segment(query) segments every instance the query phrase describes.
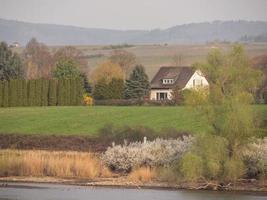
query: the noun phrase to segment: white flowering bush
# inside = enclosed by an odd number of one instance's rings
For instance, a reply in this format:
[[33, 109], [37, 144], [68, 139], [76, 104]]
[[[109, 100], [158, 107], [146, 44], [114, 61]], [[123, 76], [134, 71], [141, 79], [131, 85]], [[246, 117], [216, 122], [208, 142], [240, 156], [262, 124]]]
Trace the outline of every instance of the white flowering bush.
[[115, 171], [130, 172], [133, 167], [148, 166], [154, 167], [155, 166], [160, 166], [167, 165], [179, 160], [184, 153], [187, 152], [192, 145], [195, 139], [191, 136], [185, 136], [178, 139], [166, 139], [168, 140], [158, 138], [153, 141], [147, 141], [146, 143], [136, 142], [121, 146], [122, 145], [117, 145], [113, 147], [109, 147], [106, 152], [102, 155], [102, 159], [106, 165], [110, 168]]
[[262, 139], [248, 145], [248, 147], [243, 153], [243, 158], [246, 165], [248, 169], [247, 173], [249, 177], [256, 177], [259, 175], [263, 177], [267, 177], [267, 137], [263, 139]]

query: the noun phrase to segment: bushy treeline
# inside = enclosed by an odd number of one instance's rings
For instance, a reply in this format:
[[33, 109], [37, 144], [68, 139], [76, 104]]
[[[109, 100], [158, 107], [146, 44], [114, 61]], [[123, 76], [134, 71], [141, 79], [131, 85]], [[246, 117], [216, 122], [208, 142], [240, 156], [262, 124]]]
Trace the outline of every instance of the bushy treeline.
[[74, 79], [35, 79], [31, 80], [19, 79], [13, 79], [9, 81], [0, 81], [0, 107], [30, 106], [58, 106], [77, 105], [81, 105], [82, 101], [83, 91], [83, 87], [82, 80], [78, 78]]

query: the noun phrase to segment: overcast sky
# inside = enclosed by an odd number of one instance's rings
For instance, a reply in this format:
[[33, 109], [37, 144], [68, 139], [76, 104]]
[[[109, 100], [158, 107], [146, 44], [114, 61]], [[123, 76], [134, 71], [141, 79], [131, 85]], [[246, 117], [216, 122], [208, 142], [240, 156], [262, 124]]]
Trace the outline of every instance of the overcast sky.
[[267, 0], [0, 0], [0, 18], [20, 20], [22, 21], [44, 23], [72, 25], [84, 27], [99, 28], [124, 29], [144, 29], [165, 28], [177, 25], [195, 22], [199, 22], [219, 20], [237, 20], [241, 19], [248, 20], [262, 20], [267, 21]]

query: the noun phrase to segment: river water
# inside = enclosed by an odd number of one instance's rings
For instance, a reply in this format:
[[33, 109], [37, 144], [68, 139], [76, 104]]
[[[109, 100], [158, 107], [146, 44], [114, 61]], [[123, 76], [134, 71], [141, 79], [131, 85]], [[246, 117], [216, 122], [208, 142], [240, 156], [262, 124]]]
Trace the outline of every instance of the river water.
[[0, 200], [267, 200], [267, 194], [261, 193], [217, 192], [210, 191], [206, 191], [170, 190], [140, 189], [134, 189], [108, 188], [98, 187], [76, 186], [63, 185], [45, 184], [21, 184], [15, 183], [11, 184], [9, 183], [7, 187], [0, 187]]

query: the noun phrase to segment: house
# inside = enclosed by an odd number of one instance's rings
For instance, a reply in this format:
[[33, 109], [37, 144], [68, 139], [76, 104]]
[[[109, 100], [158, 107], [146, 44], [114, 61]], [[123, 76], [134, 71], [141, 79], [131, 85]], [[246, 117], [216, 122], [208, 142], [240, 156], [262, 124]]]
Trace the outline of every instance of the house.
[[150, 100], [171, 100], [172, 98], [172, 93], [173, 89], [178, 87], [180, 90], [196, 88], [202, 87], [206, 87], [209, 85], [207, 80], [201, 72], [200, 70], [195, 70], [194, 68], [190, 67], [161, 67], [152, 80], [151, 83]]
[[18, 42], [14, 42], [8, 46], [11, 48], [21, 47], [20, 46], [20, 44]]

